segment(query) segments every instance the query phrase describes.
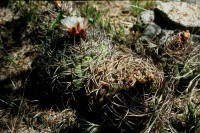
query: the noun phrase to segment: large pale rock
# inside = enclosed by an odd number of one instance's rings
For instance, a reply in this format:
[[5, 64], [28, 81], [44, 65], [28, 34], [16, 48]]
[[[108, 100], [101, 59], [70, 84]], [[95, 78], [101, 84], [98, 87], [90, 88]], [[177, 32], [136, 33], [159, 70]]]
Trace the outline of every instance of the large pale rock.
[[180, 2], [173, 2], [175, 1], [167, 2], [159, 2], [161, 1], [157, 2], [155, 8], [154, 7], [155, 19], [156, 23], [158, 23], [162, 26], [160, 27], [167, 27], [179, 29], [192, 29], [197, 31], [198, 32], [199, 32], [200, 24], [200, 5], [192, 3]]
[[154, 21], [154, 12], [150, 10], [146, 10], [146, 11], [141, 12], [140, 17], [143, 23], [145, 24], [149, 24]]

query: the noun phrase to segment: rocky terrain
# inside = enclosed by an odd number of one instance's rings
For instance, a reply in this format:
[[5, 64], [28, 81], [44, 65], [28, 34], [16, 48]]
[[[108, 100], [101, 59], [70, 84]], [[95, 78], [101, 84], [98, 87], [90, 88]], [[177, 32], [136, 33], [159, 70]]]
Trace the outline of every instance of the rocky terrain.
[[164, 132], [169, 133], [196, 133], [200, 132], [200, 94], [199, 92], [200, 86], [200, 4], [196, 1], [93, 1], [51, 1], [16, 1], [13, 0], [0, 3], [0, 132], [5, 133], [60, 133], [76, 132], [97, 133], [101, 132], [138, 133]]

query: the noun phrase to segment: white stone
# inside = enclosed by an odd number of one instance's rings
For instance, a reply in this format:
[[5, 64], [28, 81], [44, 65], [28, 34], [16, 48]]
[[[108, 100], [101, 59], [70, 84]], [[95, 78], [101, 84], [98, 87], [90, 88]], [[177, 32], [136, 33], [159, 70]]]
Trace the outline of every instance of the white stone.
[[150, 10], [146, 10], [146, 11], [141, 12], [140, 17], [142, 21], [144, 24], [148, 24], [154, 21], [154, 12]]
[[159, 2], [161, 1], [157, 2], [155, 9], [157, 9], [166, 15], [167, 15], [170, 20], [181, 25], [185, 27], [200, 27], [200, 5], [198, 4], [182, 2], [176, 2], [172, 1], [168, 2]]

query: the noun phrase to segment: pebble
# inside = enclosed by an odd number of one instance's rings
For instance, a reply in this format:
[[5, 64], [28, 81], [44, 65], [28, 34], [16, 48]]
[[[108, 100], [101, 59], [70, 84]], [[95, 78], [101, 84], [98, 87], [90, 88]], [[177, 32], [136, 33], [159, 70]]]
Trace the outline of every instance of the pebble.
[[130, 12], [131, 8], [131, 6], [129, 5], [127, 5], [123, 7], [122, 12], [123, 13], [125, 14]]

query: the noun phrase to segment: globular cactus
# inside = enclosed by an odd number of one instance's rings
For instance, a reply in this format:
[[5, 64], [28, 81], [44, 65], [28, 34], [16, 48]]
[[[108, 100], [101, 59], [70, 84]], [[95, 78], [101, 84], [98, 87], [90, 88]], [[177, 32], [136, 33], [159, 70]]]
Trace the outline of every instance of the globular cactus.
[[66, 80], [66, 83], [71, 85], [73, 89], [73, 95], [81, 91], [86, 93], [78, 95], [85, 95], [88, 99], [88, 106], [91, 112], [96, 112], [100, 113], [100, 119], [105, 122], [115, 127], [122, 128], [127, 131], [132, 131], [136, 129], [135, 123], [141, 126], [141, 121], [145, 120], [144, 117], [146, 117], [149, 111], [147, 106], [148, 100], [161, 86], [164, 77], [162, 71], [157, 68], [153, 63], [151, 59], [147, 58], [143, 58], [139, 56], [127, 48], [122, 48], [119, 46], [110, 44], [112, 41], [108, 38], [104, 37], [104, 39], [97, 39], [82, 41], [80, 45], [72, 46], [68, 49], [71, 51], [71, 55], [65, 58], [62, 58], [61, 62], [64, 61], [66, 65], [61, 65], [57, 71], [62, 70], [59, 75], [71, 75], [71, 80], [70, 82]]

